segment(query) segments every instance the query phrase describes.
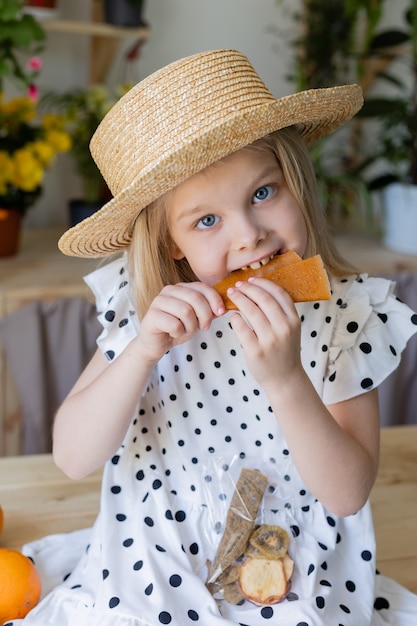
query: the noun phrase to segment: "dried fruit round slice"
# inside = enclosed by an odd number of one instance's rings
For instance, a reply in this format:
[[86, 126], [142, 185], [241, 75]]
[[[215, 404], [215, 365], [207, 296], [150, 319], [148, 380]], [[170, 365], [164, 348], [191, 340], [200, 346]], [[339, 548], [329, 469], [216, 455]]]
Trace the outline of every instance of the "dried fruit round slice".
[[282, 600], [288, 592], [290, 586], [286, 576], [282, 559], [275, 560], [257, 559], [248, 558], [246, 562], [240, 568], [239, 580], [240, 588], [244, 597], [259, 606], [267, 605], [276, 603]]
[[278, 559], [284, 557], [287, 551], [289, 543], [289, 535], [284, 529], [278, 526], [262, 524], [251, 535], [249, 539], [250, 545], [254, 547], [260, 554], [269, 559]]

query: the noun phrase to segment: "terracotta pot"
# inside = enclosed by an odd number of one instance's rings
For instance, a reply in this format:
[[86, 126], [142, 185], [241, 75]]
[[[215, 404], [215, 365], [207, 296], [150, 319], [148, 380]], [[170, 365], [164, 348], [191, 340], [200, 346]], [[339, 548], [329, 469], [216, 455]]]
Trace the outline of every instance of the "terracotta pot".
[[4, 208], [0, 208], [0, 258], [13, 256], [17, 253], [19, 249], [21, 229], [22, 219], [21, 213], [17, 210]]
[[41, 19], [56, 17], [58, 12], [58, 0], [26, 0], [24, 4], [25, 10], [26, 12], [31, 14], [35, 17]]

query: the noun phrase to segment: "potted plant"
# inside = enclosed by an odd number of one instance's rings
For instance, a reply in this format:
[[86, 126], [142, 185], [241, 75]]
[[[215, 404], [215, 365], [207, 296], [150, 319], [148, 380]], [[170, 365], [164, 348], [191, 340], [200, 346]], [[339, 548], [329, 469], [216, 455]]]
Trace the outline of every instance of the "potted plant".
[[[370, 45], [382, 14], [383, 0], [347, 0], [304, 0], [301, 9], [295, 9], [292, 15], [296, 28], [296, 33], [291, 42], [294, 52], [289, 78], [293, 80], [297, 90], [331, 87], [349, 82], [356, 82], [362, 85], [365, 92], [372, 81], [368, 67]], [[368, 165], [368, 159], [359, 159], [363, 128], [355, 118], [332, 136], [320, 141], [310, 149], [323, 206], [330, 224], [336, 231], [351, 225], [374, 229], [372, 198], [363, 175]]]
[[107, 23], [118, 26], [127, 27], [135, 27], [145, 25], [143, 18], [145, 0], [104, 0], [104, 18]]
[[16, 253], [18, 247], [21, 221], [26, 212], [40, 196], [45, 172], [52, 164], [57, 153], [68, 150], [70, 146], [70, 139], [64, 128], [62, 119], [55, 115], [45, 115], [39, 123], [37, 119], [37, 103], [25, 95], [6, 101], [0, 96], [0, 256], [10, 256]]
[[28, 55], [32, 57], [40, 52], [46, 34], [43, 29], [33, 16], [24, 13], [22, 0], [0, 0], [0, 92], [4, 92], [4, 79], [9, 78], [16, 81], [19, 87], [23, 85], [26, 88], [33, 91], [33, 80], [36, 75], [36, 68], [26, 65], [21, 55]]
[[98, 84], [64, 93], [47, 93], [42, 99], [42, 106], [47, 109], [57, 111], [63, 116], [65, 129], [71, 138], [71, 146], [70, 153], [74, 161], [76, 171], [81, 178], [83, 193], [82, 198], [72, 199], [69, 204], [70, 214], [70, 224], [73, 225], [98, 210], [111, 196], [106, 184], [90, 153], [89, 145], [91, 138], [100, 122], [122, 93], [127, 90], [129, 86], [117, 88], [114, 93], [104, 85]]
[[370, 178], [369, 185], [370, 190], [382, 190], [382, 198], [384, 214], [384, 242], [388, 247], [400, 252], [417, 254], [417, 66], [417, 4], [414, 0], [404, 14], [404, 30], [386, 30], [375, 37], [372, 43], [373, 57], [382, 60], [382, 68], [377, 75], [383, 85], [389, 85], [394, 91], [393, 96], [368, 98], [363, 109], [360, 113], [361, 117], [374, 118], [378, 121], [378, 143], [371, 164], [380, 166], [381, 170], [376, 177]]

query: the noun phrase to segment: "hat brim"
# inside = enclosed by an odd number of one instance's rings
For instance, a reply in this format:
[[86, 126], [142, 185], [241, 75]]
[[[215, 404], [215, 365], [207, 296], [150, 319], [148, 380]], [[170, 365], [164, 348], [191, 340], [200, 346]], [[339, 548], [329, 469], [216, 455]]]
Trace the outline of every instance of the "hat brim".
[[197, 172], [264, 136], [281, 129], [295, 125], [306, 143], [310, 144], [330, 134], [353, 116], [363, 105], [362, 89], [357, 85], [345, 85], [331, 88], [307, 90], [238, 112], [236, 116], [207, 130], [187, 143], [183, 143], [174, 151], [162, 158], [147, 171], [141, 171], [137, 178], [98, 211], [63, 234], [58, 243], [60, 250], [70, 256], [100, 258], [122, 250], [128, 246], [131, 240], [134, 221], [141, 211], [152, 202]]

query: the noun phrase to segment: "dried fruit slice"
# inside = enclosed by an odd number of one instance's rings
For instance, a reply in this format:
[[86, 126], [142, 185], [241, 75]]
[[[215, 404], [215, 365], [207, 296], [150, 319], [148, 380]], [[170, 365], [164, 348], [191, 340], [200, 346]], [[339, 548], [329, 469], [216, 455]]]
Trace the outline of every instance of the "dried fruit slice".
[[323, 300], [329, 300], [331, 296], [329, 280], [320, 254], [306, 259], [301, 259], [294, 251], [289, 251], [281, 255], [274, 257], [271, 261], [257, 269], [248, 268], [235, 271], [230, 274], [214, 285], [214, 289], [220, 294], [225, 303], [226, 310], [236, 310], [236, 305], [227, 297], [227, 290], [235, 285], [237, 281], [245, 281], [252, 276], [257, 276], [269, 279], [283, 287], [296, 302]]
[[288, 554], [286, 554], [282, 559], [284, 569], [284, 573], [287, 580], [288, 582], [291, 578], [294, 570], [294, 561], [290, 558]]
[[289, 543], [289, 537], [287, 532], [279, 526], [263, 524], [252, 533], [249, 539], [249, 544], [259, 552], [264, 558], [273, 559], [278, 559], [285, 556], [287, 552]]
[[243, 596], [255, 604], [260, 606], [277, 603], [283, 599], [289, 590], [289, 583], [286, 576], [283, 559], [273, 560], [248, 558], [244, 564], [240, 567], [239, 582]]

